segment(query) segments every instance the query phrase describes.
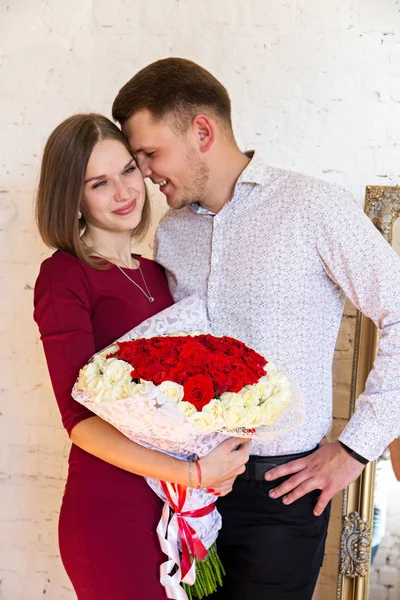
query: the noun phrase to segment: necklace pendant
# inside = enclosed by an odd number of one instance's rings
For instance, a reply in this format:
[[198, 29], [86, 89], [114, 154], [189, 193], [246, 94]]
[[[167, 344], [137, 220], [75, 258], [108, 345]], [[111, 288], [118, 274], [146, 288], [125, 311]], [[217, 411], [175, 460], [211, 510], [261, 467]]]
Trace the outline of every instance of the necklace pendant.
[[149, 297], [148, 300], [151, 304], [152, 303], [154, 302], [154, 298], [153, 297]]

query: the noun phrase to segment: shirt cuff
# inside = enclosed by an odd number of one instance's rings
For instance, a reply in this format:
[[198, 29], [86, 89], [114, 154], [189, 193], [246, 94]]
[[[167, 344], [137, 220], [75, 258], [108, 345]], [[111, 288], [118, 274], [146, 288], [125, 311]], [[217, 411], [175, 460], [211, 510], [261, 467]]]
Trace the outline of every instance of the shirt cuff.
[[339, 437], [339, 440], [360, 455], [370, 461], [376, 460], [381, 455], [392, 440], [387, 438], [379, 425], [378, 425], [375, 417], [367, 418], [371, 415], [366, 414], [367, 411], [357, 411], [352, 417]]

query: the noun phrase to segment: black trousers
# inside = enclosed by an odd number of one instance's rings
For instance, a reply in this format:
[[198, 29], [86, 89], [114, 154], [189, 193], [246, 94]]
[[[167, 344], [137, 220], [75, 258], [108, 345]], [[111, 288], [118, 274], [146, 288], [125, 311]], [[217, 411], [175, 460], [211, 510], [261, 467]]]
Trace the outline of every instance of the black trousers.
[[[272, 482], [249, 480], [240, 477], [236, 480], [232, 493], [218, 500], [217, 506], [222, 516], [223, 524], [217, 542], [220, 557], [227, 573], [223, 587], [209, 598], [213, 600], [311, 600], [323, 558], [330, 511], [330, 504], [320, 517], [315, 517], [312, 512], [320, 493], [318, 489], [287, 506], [279, 499], [271, 499], [267, 493], [282, 482], [286, 477]], [[250, 457], [248, 469], [252, 468], [259, 457]]]

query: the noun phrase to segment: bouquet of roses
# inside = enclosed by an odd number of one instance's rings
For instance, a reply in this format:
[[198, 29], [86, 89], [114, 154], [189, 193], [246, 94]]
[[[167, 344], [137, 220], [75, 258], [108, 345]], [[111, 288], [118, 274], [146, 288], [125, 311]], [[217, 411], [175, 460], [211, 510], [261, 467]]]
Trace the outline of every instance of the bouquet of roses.
[[[207, 333], [207, 320], [203, 304], [195, 296], [184, 300], [146, 321], [124, 336], [116, 343], [99, 353], [81, 370], [73, 391], [73, 397], [136, 442], [190, 461], [197, 460], [209, 452], [225, 439], [232, 436], [271, 439], [300, 424], [303, 419], [302, 403], [291, 391], [287, 378], [262, 356], [238, 340], [228, 337], [216, 337]], [[150, 486], [165, 502], [161, 519], [157, 529], [161, 547], [168, 559], [160, 568], [160, 581], [164, 585], [168, 598], [179, 600], [210, 595], [222, 581], [223, 568], [217, 555], [215, 543], [221, 524], [221, 518], [215, 506], [215, 496], [202, 489], [188, 489], [179, 485], [147, 479]]]

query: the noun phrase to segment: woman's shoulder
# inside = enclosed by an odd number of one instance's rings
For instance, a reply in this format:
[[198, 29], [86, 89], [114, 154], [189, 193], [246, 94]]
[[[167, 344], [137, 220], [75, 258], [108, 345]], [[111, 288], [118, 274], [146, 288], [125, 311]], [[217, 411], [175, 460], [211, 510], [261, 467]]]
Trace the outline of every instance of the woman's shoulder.
[[76, 256], [62, 250], [58, 250], [42, 262], [37, 280], [42, 280], [70, 282], [76, 282], [88, 279], [87, 277], [85, 266]]

